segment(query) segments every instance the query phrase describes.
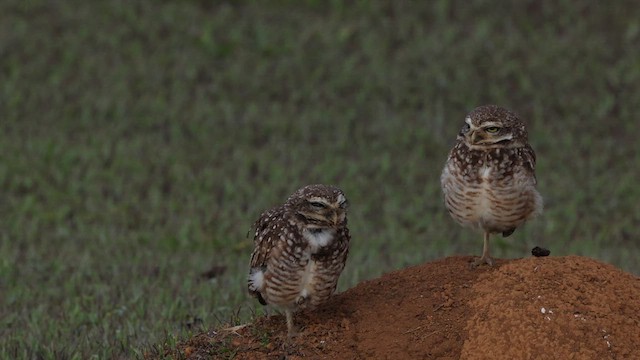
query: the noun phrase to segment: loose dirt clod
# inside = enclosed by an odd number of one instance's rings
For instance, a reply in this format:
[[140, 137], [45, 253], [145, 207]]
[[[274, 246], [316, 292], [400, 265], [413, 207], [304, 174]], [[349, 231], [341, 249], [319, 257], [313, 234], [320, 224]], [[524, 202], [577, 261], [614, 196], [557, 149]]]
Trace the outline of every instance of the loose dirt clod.
[[550, 250], [536, 246], [536, 247], [533, 248], [531, 252], [533, 256], [538, 257], [542, 257], [549, 256], [550, 254]]

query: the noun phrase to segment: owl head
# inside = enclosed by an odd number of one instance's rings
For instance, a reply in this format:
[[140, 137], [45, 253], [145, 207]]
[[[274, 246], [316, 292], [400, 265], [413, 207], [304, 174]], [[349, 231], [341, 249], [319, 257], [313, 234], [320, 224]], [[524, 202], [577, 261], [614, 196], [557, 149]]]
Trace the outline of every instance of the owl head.
[[458, 136], [458, 140], [464, 141], [470, 148], [501, 148], [520, 147], [527, 144], [527, 133], [524, 122], [513, 112], [504, 108], [494, 105], [487, 105], [478, 107], [469, 113], [465, 119], [465, 123]]
[[308, 185], [296, 191], [290, 196], [285, 204], [285, 208], [292, 213], [297, 219], [301, 221], [309, 228], [337, 228], [346, 226], [347, 222], [346, 216], [348, 207], [348, 202], [342, 190], [336, 187], [319, 184]]

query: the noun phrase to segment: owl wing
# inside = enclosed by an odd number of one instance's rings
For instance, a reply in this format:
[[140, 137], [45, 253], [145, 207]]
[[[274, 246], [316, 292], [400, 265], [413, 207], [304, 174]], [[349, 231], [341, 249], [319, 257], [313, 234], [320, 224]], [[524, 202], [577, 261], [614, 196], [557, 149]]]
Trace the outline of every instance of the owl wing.
[[533, 179], [534, 186], [537, 182], [535, 175], [536, 156], [534, 151], [532, 147], [527, 144], [522, 150], [523, 165], [526, 171]]
[[275, 223], [276, 219], [281, 218], [283, 212], [284, 212], [282, 208], [275, 208], [263, 213], [258, 220], [254, 223], [252, 227], [255, 231], [254, 236], [254, 250], [251, 257], [250, 267], [253, 268], [262, 267], [266, 266], [267, 261], [275, 242], [275, 240], [270, 230], [269, 225]]
[[281, 239], [279, 232], [282, 225], [280, 222], [284, 215], [284, 207], [277, 207], [263, 213], [258, 220], [254, 223], [252, 227], [255, 231], [254, 236], [254, 249], [251, 257], [248, 284], [248, 289], [250, 294], [258, 299], [263, 306], [267, 304], [261, 293], [264, 286], [264, 273], [266, 272], [267, 264], [275, 249], [276, 252]]

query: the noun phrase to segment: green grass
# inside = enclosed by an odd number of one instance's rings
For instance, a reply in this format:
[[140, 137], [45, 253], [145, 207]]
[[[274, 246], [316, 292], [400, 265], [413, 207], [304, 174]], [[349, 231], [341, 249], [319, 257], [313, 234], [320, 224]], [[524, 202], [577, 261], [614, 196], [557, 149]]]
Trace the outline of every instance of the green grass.
[[[439, 186], [440, 170], [466, 113], [478, 104], [497, 103], [519, 112], [529, 123], [530, 140], [538, 155], [538, 186], [546, 201], [545, 214], [507, 239], [494, 241], [496, 257], [523, 257], [535, 244], [550, 248], [553, 255], [578, 254], [594, 257], [639, 275], [640, 157], [638, 114], [640, 100], [640, 8], [632, 2], [597, 3], [569, 0], [543, 4], [535, 1], [410, 2], [270, 1], [156, 1], [64, 2], [11, 0], [0, 3], [0, 358], [86, 359], [136, 357], [160, 342], [183, 337], [231, 318], [247, 320], [256, 305], [245, 295], [245, 279], [252, 241], [245, 235], [261, 211], [282, 201], [300, 186], [310, 183], [333, 183], [344, 189], [352, 204], [349, 219], [353, 239], [349, 262], [340, 282], [340, 290], [389, 271], [453, 254], [481, 252], [481, 235], [457, 226], [444, 211]], [[209, 281], [199, 275], [213, 266], [224, 266], [227, 272]]]

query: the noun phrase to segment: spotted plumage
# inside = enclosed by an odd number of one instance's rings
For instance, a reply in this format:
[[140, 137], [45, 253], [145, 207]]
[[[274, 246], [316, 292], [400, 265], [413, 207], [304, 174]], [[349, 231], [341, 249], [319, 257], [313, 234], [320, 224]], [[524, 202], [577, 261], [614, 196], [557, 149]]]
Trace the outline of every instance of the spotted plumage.
[[345, 265], [348, 252], [350, 237], [346, 219], [348, 203], [344, 194], [339, 188], [323, 185], [308, 185], [294, 192], [284, 204], [264, 212], [255, 223], [254, 248], [251, 258], [248, 286], [249, 293], [264, 305], [272, 305], [285, 311], [289, 336], [294, 334], [293, 313], [302, 309], [316, 307], [327, 301], [335, 290], [339, 276]]
[[536, 159], [535, 154], [528, 142], [528, 137], [525, 125], [516, 114], [506, 109], [492, 105], [477, 107], [466, 117], [465, 122], [449, 155], [441, 176], [441, 184], [444, 195], [445, 205], [451, 216], [461, 225], [478, 229], [484, 232], [484, 245], [482, 257], [473, 262], [475, 266], [483, 263], [492, 264], [489, 248], [489, 234], [500, 233], [505, 237], [512, 234], [515, 229], [542, 212], [542, 199], [536, 188], [535, 165]]

